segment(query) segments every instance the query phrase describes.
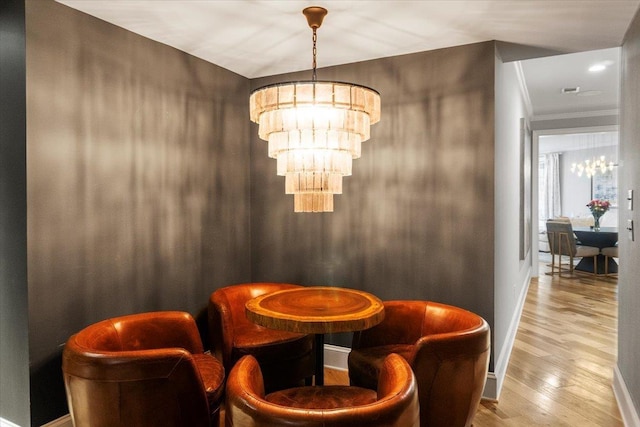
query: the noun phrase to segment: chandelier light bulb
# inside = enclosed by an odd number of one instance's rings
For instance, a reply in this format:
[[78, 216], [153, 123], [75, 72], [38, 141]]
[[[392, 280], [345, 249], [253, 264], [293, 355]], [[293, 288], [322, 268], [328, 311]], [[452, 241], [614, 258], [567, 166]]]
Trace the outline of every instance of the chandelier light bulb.
[[578, 163], [573, 163], [570, 169], [572, 173], [576, 173], [580, 178], [583, 174], [590, 178], [594, 176], [598, 173], [604, 174], [612, 170], [615, 165], [612, 161], [606, 162], [606, 156], [602, 155], [597, 158], [586, 159], [582, 162]]

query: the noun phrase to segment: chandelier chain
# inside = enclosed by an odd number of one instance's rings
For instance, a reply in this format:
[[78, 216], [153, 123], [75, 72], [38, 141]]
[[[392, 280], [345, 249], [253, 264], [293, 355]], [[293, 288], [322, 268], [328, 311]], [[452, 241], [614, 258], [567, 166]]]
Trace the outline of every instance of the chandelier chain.
[[317, 80], [317, 74], [316, 70], [317, 66], [316, 58], [317, 54], [317, 35], [316, 28], [313, 28], [313, 37], [312, 35], [313, 44], [312, 55], [313, 53], [312, 70], [313, 68], [312, 75], [312, 80], [315, 81]]

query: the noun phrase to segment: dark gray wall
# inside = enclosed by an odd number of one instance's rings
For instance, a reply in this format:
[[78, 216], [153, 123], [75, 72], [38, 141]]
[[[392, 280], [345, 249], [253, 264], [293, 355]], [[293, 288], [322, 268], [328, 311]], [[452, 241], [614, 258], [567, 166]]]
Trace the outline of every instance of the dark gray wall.
[[[494, 239], [494, 42], [483, 43], [345, 65], [318, 70], [318, 79], [348, 81], [376, 88], [382, 95], [382, 120], [372, 127], [371, 139], [363, 144], [362, 158], [354, 161], [353, 176], [344, 178], [344, 194], [335, 196], [335, 211], [331, 213], [293, 213], [293, 196], [284, 194], [284, 178], [275, 175], [276, 162], [266, 156], [267, 143], [257, 138], [257, 125], [251, 126], [252, 240], [252, 280], [288, 281], [310, 285], [334, 285], [366, 290], [384, 299], [428, 299], [457, 305], [478, 312], [493, 325]], [[273, 82], [310, 78], [310, 72], [252, 80], [252, 88]], [[348, 336], [329, 339], [334, 344], [349, 345]]]
[[0, 7], [0, 235], [0, 418], [21, 425], [29, 425], [28, 341], [27, 288], [27, 257], [26, 199], [27, 195], [26, 156], [25, 33], [25, 19], [24, 2], [20, 0], [3, 1]]
[[628, 189], [634, 189], [634, 211], [628, 211], [625, 203], [620, 202], [619, 222], [626, 226], [627, 219], [632, 219], [636, 228], [634, 241], [629, 240], [626, 233], [621, 232], [619, 241], [620, 251], [619, 287], [618, 350], [618, 367], [634, 403], [636, 414], [640, 413], [640, 366], [637, 361], [640, 350], [640, 309], [640, 288], [639, 284], [640, 270], [640, 234], [639, 229], [640, 221], [640, 68], [640, 11], [635, 17], [626, 35], [622, 50], [622, 76], [619, 156], [621, 160], [619, 168], [620, 194], [626, 196]]
[[27, 33], [28, 246], [29, 314], [32, 414], [32, 425], [40, 425], [66, 413], [60, 370], [60, 350], [67, 338], [84, 326], [107, 317], [136, 312], [167, 309], [185, 310], [195, 314], [205, 306], [210, 292], [223, 285], [250, 280], [249, 175], [248, 79], [49, 0], [26, 0]]

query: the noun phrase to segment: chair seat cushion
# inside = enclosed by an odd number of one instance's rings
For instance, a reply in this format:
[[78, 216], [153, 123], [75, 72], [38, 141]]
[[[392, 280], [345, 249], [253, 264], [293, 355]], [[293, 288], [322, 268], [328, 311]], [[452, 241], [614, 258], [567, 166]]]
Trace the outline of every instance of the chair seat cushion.
[[280, 362], [297, 358], [312, 351], [314, 343], [314, 339], [312, 335], [307, 335], [264, 328], [256, 325], [255, 327], [247, 327], [235, 331], [234, 352], [234, 359], [237, 360], [243, 356], [249, 354], [257, 358], [261, 363]]
[[265, 396], [265, 400], [274, 404], [289, 407], [305, 409], [327, 409], [346, 408], [370, 404], [375, 402], [377, 398], [377, 393], [373, 390], [359, 387], [347, 386], [308, 386], [287, 389], [271, 393]]
[[586, 246], [577, 246], [576, 249], [576, 256], [579, 257], [589, 257], [596, 256], [600, 253], [600, 249], [596, 247]]
[[217, 410], [221, 402], [224, 389], [223, 385], [225, 376], [223, 365], [214, 356], [207, 354], [193, 354], [194, 360], [202, 378], [210, 408]]
[[350, 351], [348, 360], [349, 376], [352, 384], [357, 386], [374, 389], [377, 389], [377, 381], [380, 370], [384, 360], [389, 354], [394, 353], [398, 354], [408, 361], [411, 366], [415, 357], [416, 346], [409, 344], [394, 344], [375, 347], [364, 348]]

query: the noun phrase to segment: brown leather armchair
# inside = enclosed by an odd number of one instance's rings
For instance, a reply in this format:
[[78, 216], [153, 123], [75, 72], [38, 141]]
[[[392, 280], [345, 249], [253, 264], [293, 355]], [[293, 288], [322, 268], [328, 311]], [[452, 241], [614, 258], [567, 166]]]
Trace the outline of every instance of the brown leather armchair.
[[409, 362], [416, 376], [419, 396], [421, 425], [432, 427], [455, 427], [470, 426], [480, 401], [487, 374], [490, 350], [490, 331], [487, 322], [478, 315], [457, 307], [426, 301], [389, 301], [385, 304], [385, 318], [383, 322], [370, 329], [354, 333], [351, 352], [348, 359], [349, 377], [352, 385], [370, 388], [376, 387], [378, 374], [383, 360], [390, 353], [400, 354]]
[[243, 355], [253, 355], [258, 361], [264, 376], [266, 386], [269, 391], [300, 385], [306, 378], [309, 382], [314, 373], [314, 336], [270, 329], [254, 324], [246, 317], [245, 305], [248, 300], [267, 293], [298, 287], [299, 285], [279, 283], [246, 283], [221, 288], [212, 293], [209, 300], [208, 313], [211, 350], [224, 365], [227, 373]]
[[108, 319], [89, 326], [69, 338], [64, 348], [62, 366], [70, 414], [75, 427], [217, 427], [219, 423], [219, 410], [224, 388], [224, 369], [221, 363], [212, 356], [204, 353], [200, 337], [194, 320], [188, 313], [169, 311], [138, 314]]
[[229, 375], [226, 392], [225, 419], [227, 427], [267, 427], [278, 426], [299, 427], [354, 427], [358, 426], [411, 427], [419, 427], [419, 409], [415, 378], [408, 363], [400, 356], [393, 354], [385, 358], [381, 366], [377, 391], [353, 386], [310, 386], [287, 389], [265, 395], [262, 376], [259, 365], [252, 356], [245, 356], [235, 365]]

